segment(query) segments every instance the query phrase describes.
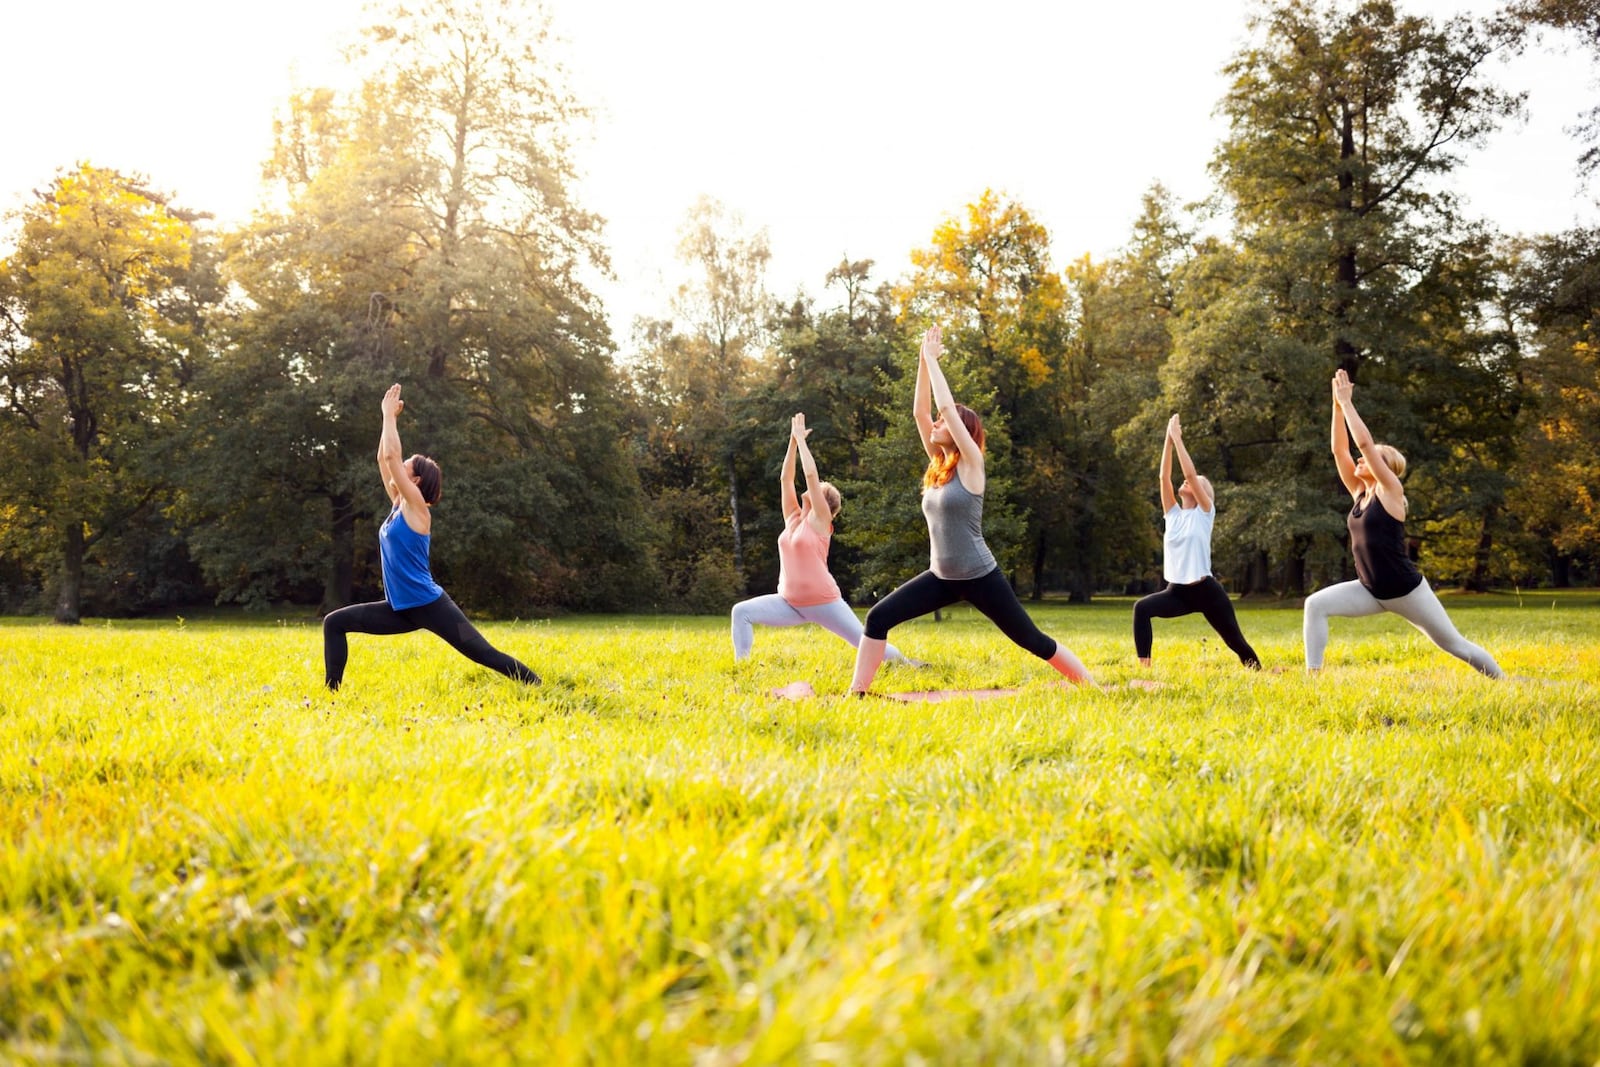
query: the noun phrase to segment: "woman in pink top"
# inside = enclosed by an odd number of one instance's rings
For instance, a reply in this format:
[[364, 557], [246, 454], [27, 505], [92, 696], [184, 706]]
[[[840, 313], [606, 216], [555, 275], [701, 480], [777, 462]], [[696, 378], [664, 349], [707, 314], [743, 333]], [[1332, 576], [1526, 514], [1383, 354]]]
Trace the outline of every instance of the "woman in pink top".
[[[780, 480], [786, 529], [779, 537], [780, 574], [777, 593], [757, 597], [737, 603], [732, 610], [732, 636], [736, 662], [748, 658], [753, 644], [753, 625], [787, 626], [817, 623], [856, 647], [862, 638], [863, 625], [845, 602], [826, 565], [834, 515], [842, 502], [837, 488], [821, 480], [805, 439], [810, 433], [802, 413], [792, 417], [791, 432]], [[807, 490], [797, 498], [794, 488], [796, 455], [805, 475]], [[891, 646], [885, 652], [892, 661], [907, 662], [905, 657]]]

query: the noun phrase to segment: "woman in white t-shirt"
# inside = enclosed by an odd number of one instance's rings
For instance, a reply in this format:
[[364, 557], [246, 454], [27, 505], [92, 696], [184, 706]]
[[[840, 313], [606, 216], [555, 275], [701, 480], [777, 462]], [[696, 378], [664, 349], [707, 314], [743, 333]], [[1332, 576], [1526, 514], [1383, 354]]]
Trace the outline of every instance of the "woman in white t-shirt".
[[[1211, 572], [1211, 538], [1215, 518], [1213, 489], [1208, 479], [1198, 474], [1182, 442], [1179, 416], [1175, 413], [1168, 422], [1160, 467], [1161, 498], [1165, 514], [1164, 575], [1168, 588], [1137, 600], [1134, 610], [1134, 637], [1140, 665], [1150, 666], [1153, 637], [1151, 619], [1179, 617], [1199, 612], [1247, 668], [1260, 670], [1260, 659], [1241, 633], [1231, 600]], [[1175, 498], [1172, 486], [1172, 455], [1176, 452], [1184, 477]]]

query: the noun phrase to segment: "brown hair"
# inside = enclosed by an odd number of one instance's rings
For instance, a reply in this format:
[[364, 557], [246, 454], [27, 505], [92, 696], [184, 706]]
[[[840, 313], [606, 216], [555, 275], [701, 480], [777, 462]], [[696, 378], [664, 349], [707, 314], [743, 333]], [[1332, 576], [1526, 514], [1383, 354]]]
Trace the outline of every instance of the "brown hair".
[[[925, 489], [936, 488], [948, 483], [954, 475], [960, 456], [958, 449], [943, 453], [938, 459], [931, 459], [924, 474], [923, 485]], [[984, 450], [986, 442], [986, 436], [981, 419], [973, 409], [959, 403], [954, 406], [960, 418], [980, 452]]]
[[442, 472], [436, 461], [422, 454], [414, 454], [410, 460], [412, 472], [420, 479], [418, 487], [425, 502], [431, 505], [436, 504], [442, 493]]

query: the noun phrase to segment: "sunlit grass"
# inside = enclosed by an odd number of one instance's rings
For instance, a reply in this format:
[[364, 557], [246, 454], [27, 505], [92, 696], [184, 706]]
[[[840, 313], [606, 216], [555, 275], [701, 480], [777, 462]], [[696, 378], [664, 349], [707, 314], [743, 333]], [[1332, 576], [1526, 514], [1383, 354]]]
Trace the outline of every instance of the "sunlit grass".
[[[1071, 690], [969, 611], [897, 629], [894, 640], [928, 669], [885, 668], [878, 689], [1018, 687], [1014, 698], [924, 704], [844, 699], [852, 651], [818, 629], [758, 629], [753, 661], [733, 665], [725, 620], [617, 617], [483, 625], [491, 640], [542, 672], [547, 685], [529, 691], [464, 661], [432, 637], [353, 638], [344, 691], [324, 693], [316, 621], [188, 620], [57, 627], [20, 619], [0, 631], [0, 1061], [140, 1063], [687, 1062], [1585, 1062], [1600, 1056], [1600, 735], [1592, 692], [1600, 677], [1600, 597], [1546, 594], [1445, 600], [1458, 625], [1521, 681], [1489, 683], [1396, 619], [1335, 620], [1325, 674], [1302, 675], [1298, 611], [1246, 607], [1244, 631], [1276, 674], [1245, 673], [1198, 618], [1156, 623], [1155, 668], [1134, 666], [1128, 601], [1035, 608], [1035, 617], [1115, 689]], [[814, 684], [815, 700], [774, 701], [768, 690], [798, 679]], [[1126, 688], [1138, 676], [1166, 683], [1154, 692]]]

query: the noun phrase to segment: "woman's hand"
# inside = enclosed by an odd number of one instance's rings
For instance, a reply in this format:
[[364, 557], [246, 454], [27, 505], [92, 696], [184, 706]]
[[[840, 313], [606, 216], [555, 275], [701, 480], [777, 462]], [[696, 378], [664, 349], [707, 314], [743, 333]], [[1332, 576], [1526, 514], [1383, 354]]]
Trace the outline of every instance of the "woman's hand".
[[1332, 384], [1334, 402], [1342, 407], [1350, 403], [1353, 390], [1353, 386], [1345, 370], [1339, 369], [1333, 377]]
[[802, 413], [796, 413], [791, 420], [791, 436], [797, 441], [804, 441], [811, 431], [805, 426], [805, 415]]
[[1175, 413], [1169, 419], [1166, 431], [1168, 437], [1176, 443], [1181, 443], [1182, 435], [1180, 420], [1179, 415]]
[[401, 387], [398, 383], [391, 386], [382, 399], [381, 406], [383, 414], [389, 417], [395, 417], [403, 410], [404, 402], [400, 399]]
[[928, 328], [924, 335], [921, 346], [921, 357], [936, 364], [942, 352], [942, 331], [940, 326], [935, 325]]

